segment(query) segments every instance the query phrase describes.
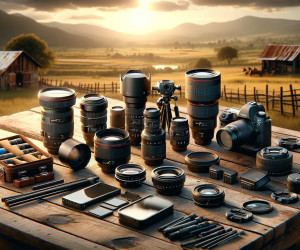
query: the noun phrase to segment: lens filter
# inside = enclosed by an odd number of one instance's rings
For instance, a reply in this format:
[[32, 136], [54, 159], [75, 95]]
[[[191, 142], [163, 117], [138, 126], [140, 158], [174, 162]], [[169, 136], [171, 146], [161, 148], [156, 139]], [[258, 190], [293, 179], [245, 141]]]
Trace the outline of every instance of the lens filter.
[[254, 214], [265, 214], [269, 213], [273, 210], [273, 206], [269, 202], [261, 200], [250, 200], [252, 201], [248, 201], [243, 204], [243, 209], [252, 212]]
[[224, 201], [225, 197], [225, 193], [222, 189], [215, 185], [211, 184], [203, 184], [195, 187], [193, 193], [193, 200], [196, 205], [206, 207], [214, 207], [222, 205]]
[[117, 181], [119, 181], [122, 186], [127, 187], [136, 187], [141, 186], [141, 184], [145, 181], [146, 177], [146, 169], [143, 167], [139, 165], [135, 164], [124, 164], [119, 166], [118, 166], [115, 171], [115, 177]]

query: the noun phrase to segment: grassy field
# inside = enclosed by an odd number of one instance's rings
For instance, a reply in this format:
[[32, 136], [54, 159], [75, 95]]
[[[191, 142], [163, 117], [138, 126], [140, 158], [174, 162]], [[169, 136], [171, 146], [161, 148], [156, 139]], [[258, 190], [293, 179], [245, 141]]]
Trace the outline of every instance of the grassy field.
[[[44, 76], [50, 79], [66, 81], [75, 85], [82, 83], [93, 83], [97, 82], [104, 83], [119, 82], [119, 75], [125, 73], [128, 69], [135, 68], [143, 68], [146, 74], [151, 73], [152, 85], [155, 85], [158, 80], [169, 79], [174, 80], [176, 84], [184, 85], [186, 71], [193, 68], [198, 58], [204, 57], [208, 59], [212, 62], [213, 68], [220, 71], [222, 75], [222, 89], [225, 84], [227, 89], [243, 89], [246, 84], [249, 91], [253, 91], [253, 87], [260, 91], [264, 91], [267, 83], [269, 86], [269, 90], [279, 91], [281, 86], [284, 90], [288, 90], [291, 83], [294, 89], [300, 89], [300, 75], [287, 76], [261, 77], [250, 77], [243, 74], [242, 69], [249, 66], [253, 67], [260, 68], [260, 61], [257, 60], [261, 51], [253, 49], [251, 50], [239, 50], [239, 59], [234, 59], [229, 67], [226, 61], [221, 62], [216, 59], [216, 51], [212, 48], [180, 49], [154, 48], [123, 48], [114, 50], [100, 49], [96, 49], [78, 50], [74, 49], [60, 50], [56, 51], [56, 62], [53, 68]], [[0, 91], [0, 115], [5, 115], [28, 109], [38, 105], [37, 97], [37, 90], [25, 90], [13, 92]], [[300, 123], [299, 112], [295, 118], [290, 115], [281, 116], [279, 112], [268, 112], [271, 116], [273, 125], [298, 130], [300, 130]], [[155, 65], [169, 65], [176, 66], [177, 70], [154, 70]], [[242, 105], [226, 102], [221, 100], [220, 105], [240, 107]], [[177, 104], [186, 106], [186, 100], [182, 97]], [[120, 95], [105, 93], [107, 97], [116, 97], [120, 98]], [[157, 97], [153, 98], [151, 96], [148, 100], [156, 102]]]

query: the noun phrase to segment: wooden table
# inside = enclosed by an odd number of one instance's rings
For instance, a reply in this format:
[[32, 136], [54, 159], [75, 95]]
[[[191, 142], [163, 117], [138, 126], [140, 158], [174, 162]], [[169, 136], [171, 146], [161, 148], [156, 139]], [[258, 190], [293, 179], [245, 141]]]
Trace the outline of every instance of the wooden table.
[[[174, 215], [143, 230], [134, 230], [119, 224], [117, 213], [102, 220], [94, 218], [79, 211], [72, 210], [62, 205], [61, 199], [66, 193], [8, 209], [2, 202], [0, 209], [0, 234], [8, 237], [18, 244], [24, 244], [32, 247], [54, 249], [69, 248], [74, 249], [105, 248], [126, 249], [180, 249], [180, 241], [171, 242], [157, 231], [157, 227], [170, 221], [178, 216], [193, 213], [234, 228], [245, 231], [245, 235], [237, 240], [231, 241], [221, 247], [223, 249], [257, 249], [261, 248], [270, 249], [280, 249], [289, 247], [300, 241], [300, 201], [290, 205], [283, 205], [273, 202], [269, 195], [274, 191], [286, 190], [286, 177], [271, 177], [271, 181], [266, 186], [265, 191], [250, 191], [241, 188], [239, 184], [232, 185], [226, 184], [219, 180], [210, 179], [208, 174], [201, 174], [190, 172], [184, 164], [184, 157], [187, 153], [206, 150], [217, 153], [221, 159], [221, 165], [238, 172], [239, 176], [250, 169], [255, 167], [255, 158], [240, 153], [228, 152], [219, 147], [215, 140], [207, 147], [197, 146], [192, 138], [187, 152], [179, 153], [172, 150], [169, 141], [167, 141], [167, 157], [163, 165], [179, 166], [186, 171], [187, 177], [182, 193], [178, 196], [164, 197], [174, 202]], [[44, 149], [40, 132], [40, 107], [8, 116], [0, 117], [0, 139], [14, 134], [24, 134], [40, 147]], [[253, 221], [244, 224], [240, 224], [228, 221], [225, 217], [225, 212], [232, 207], [241, 208], [244, 201], [259, 199], [270, 201], [275, 208], [271, 213], [264, 215], [255, 215]], [[225, 204], [217, 208], [202, 208], [195, 205], [192, 200], [192, 191], [195, 186], [204, 183], [212, 183], [221, 186], [225, 192]], [[112, 185], [119, 186], [113, 175], [104, 174], [97, 165], [93, 157], [85, 169], [75, 172], [61, 164], [55, 156], [54, 168], [55, 172], [55, 179], [65, 178], [65, 182], [97, 175], [103, 181]], [[131, 162], [145, 166], [147, 170], [147, 179], [141, 188], [127, 190], [137, 193], [142, 196], [150, 194], [155, 194], [159, 196], [153, 186], [150, 175], [153, 167], [146, 166], [141, 158], [141, 152], [140, 147], [132, 147]], [[28, 188], [17, 189], [10, 182], [0, 185], [0, 198], [32, 190]], [[279, 137], [293, 136], [300, 138], [300, 132], [280, 128], [272, 126], [272, 146]], [[74, 109], [75, 119], [75, 131], [74, 138], [84, 142], [80, 128], [78, 102]], [[300, 152], [294, 152], [293, 172], [300, 172]], [[125, 105], [120, 101], [109, 98], [109, 107], [117, 105]], [[185, 108], [180, 108], [181, 116], [187, 116]], [[147, 107], [155, 107], [155, 103], [147, 103]], [[122, 188], [122, 193], [127, 189]]]

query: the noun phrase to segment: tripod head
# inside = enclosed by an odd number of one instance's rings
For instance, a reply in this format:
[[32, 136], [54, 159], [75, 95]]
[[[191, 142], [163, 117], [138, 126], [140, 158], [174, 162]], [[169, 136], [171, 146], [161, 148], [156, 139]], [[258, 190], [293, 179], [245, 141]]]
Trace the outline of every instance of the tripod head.
[[176, 86], [174, 82], [175, 81], [169, 80], [160, 80], [162, 81], [158, 81], [156, 86], [153, 86], [152, 89], [158, 91], [162, 96], [163, 97], [168, 97], [170, 101], [170, 99], [174, 99], [175, 101], [178, 99], [171, 98], [175, 91], [176, 90], [181, 90], [181, 85]]

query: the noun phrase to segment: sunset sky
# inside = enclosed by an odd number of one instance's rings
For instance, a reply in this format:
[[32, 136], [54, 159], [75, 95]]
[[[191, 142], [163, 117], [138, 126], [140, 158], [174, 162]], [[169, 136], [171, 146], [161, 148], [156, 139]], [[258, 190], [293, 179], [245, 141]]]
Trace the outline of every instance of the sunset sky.
[[83, 23], [94, 24], [125, 33], [132, 33], [137, 34], [148, 33], [155, 30], [172, 28], [182, 23], [189, 22], [200, 24], [204, 24], [212, 22], [222, 22], [231, 20], [248, 15], [273, 18], [282, 18], [300, 20], [300, 0], [196, 0], [111, 0], [10, 0], [4, 1], [0, 0], [0, 9], [10, 13], [20, 13], [41, 22], [51, 22], [53, 21], [67, 23]]

